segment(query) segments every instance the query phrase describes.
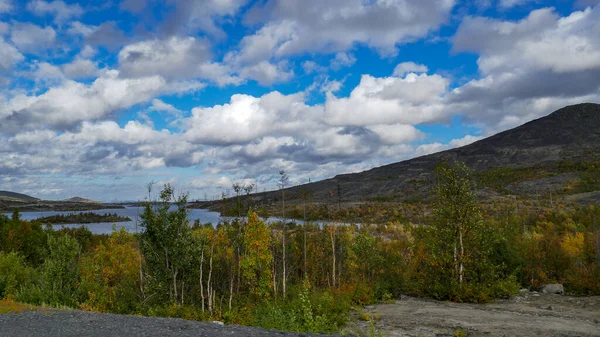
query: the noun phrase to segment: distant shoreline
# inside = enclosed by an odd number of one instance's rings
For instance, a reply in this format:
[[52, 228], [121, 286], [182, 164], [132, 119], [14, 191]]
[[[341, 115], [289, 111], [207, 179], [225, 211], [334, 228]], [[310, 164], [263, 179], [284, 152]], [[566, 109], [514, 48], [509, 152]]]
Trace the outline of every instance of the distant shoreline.
[[47, 223], [55, 225], [70, 224], [83, 224], [102, 223], [111, 222], [115, 223], [120, 222], [128, 222], [132, 221], [129, 217], [121, 216], [115, 213], [111, 214], [101, 214], [90, 212], [83, 213], [77, 213], [61, 214], [37, 218], [30, 221], [34, 222], [38, 222]]
[[110, 209], [124, 209], [125, 207], [119, 204], [83, 203], [59, 201], [47, 201], [25, 202], [9, 202], [0, 200], [0, 212], [12, 212], [17, 209], [20, 212], [34, 212], [57, 211], [63, 212], [72, 211], [88, 211]]

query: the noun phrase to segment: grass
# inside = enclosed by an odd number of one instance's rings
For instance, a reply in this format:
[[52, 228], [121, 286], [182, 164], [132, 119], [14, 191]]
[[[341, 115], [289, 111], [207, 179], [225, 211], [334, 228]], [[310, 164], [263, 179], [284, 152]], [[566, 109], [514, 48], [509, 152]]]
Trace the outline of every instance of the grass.
[[1, 300], [0, 301], [0, 314], [14, 313], [18, 313], [26, 311], [34, 310], [38, 310], [40, 308], [38, 307], [27, 304], [19, 303], [14, 301], [10, 299], [3, 299]]

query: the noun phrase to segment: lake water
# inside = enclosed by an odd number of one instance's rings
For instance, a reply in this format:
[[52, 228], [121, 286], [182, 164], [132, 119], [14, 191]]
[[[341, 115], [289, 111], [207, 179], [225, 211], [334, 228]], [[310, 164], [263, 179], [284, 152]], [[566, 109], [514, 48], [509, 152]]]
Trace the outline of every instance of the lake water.
[[[128, 232], [136, 232], [136, 225], [141, 221], [140, 216], [143, 213], [144, 207], [128, 207], [121, 209], [108, 209], [96, 210], [74, 211], [54, 211], [32, 212], [21, 212], [20, 215], [22, 220], [33, 220], [37, 218], [63, 214], [92, 212], [99, 214], [115, 214], [129, 218], [133, 221], [125, 222], [116, 222], [117, 229], [124, 227]], [[188, 218], [192, 224], [197, 218], [202, 223], [212, 223], [216, 225], [222, 218], [220, 213], [211, 211], [204, 209], [189, 209]], [[112, 234], [113, 222], [107, 223], [73, 224], [67, 224], [53, 225], [54, 229], [59, 229], [63, 227], [74, 228], [85, 226], [94, 234]], [[4, 213], [10, 217], [12, 213]]]
[[[141, 221], [140, 216], [143, 213], [144, 207], [128, 206], [122, 209], [108, 209], [96, 210], [74, 211], [54, 211], [32, 212], [21, 212], [20, 215], [22, 220], [33, 220], [41, 217], [45, 217], [55, 215], [64, 215], [72, 213], [92, 212], [99, 214], [115, 214], [129, 218], [133, 221], [115, 223], [111, 222], [105, 223], [75, 224], [64, 224], [52, 225], [56, 229], [60, 229], [64, 227], [69, 228], [76, 228], [86, 226], [93, 234], [112, 234], [113, 224], [115, 224], [117, 229], [123, 227], [129, 232], [136, 232], [136, 224]], [[231, 220], [231, 217], [222, 217], [219, 212], [215, 212], [205, 209], [188, 209], [188, 218], [192, 224], [196, 219], [203, 223], [211, 223], [215, 225], [224, 220]], [[271, 217], [266, 220], [268, 223], [281, 221], [281, 218]], [[304, 223], [300, 220], [288, 220], [301, 224]], [[12, 213], [4, 213], [10, 217]], [[322, 224], [320, 221], [312, 223]], [[142, 230], [138, 226], [138, 231]]]

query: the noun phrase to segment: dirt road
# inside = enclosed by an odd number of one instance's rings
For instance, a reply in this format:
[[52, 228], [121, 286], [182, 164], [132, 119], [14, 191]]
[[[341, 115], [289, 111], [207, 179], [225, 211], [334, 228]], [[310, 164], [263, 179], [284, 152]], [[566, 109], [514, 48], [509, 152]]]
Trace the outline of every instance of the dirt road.
[[[507, 300], [503, 300], [490, 304], [462, 304], [427, 300], [410, 297], [405, 297], [394, 303], [369, 306], [355, 316], [354, 322], [348, 327], [351, 332], [353, 327], [365, 331], [369, 330], [369, 325], [374, 324], [377, 330], [390, 337], [407, 336], [453, 336], [457, 335], [476, 336], [533, 336], [537, 337], [556, 336], [600, 336], [600, 297], [576, 297], [525, 292], [520, 295]], [[373, 324], [363, 320], [368, 318], [372, 318]]]

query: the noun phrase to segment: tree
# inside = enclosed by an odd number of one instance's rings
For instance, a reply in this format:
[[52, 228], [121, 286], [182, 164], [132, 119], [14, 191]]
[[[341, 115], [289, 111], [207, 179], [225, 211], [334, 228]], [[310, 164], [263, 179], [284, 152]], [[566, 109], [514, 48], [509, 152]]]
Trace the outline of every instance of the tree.
[[308, 191], [304, 188], [301, 192], [301, 194], [303, 202], [303, 265], [304, 277], [306, 280], [307, 276], [307, 223], [306, 210], [307, 202], [310, 196]]
[[248, 223], [244, 230], [244, 236], [243, 241], [246, 249], [246, 253], [241, 260], [241, 267], [244, 278], [249, 286], [251, 294], [261, 297], [268, 297], [271, 286], [271, 268], [273, 261], [273, 256], [270, 247], [271, 238], [267, 225], [259, 219], [257, 214], [253, 212], [249, 212], [248, 217]]
[[[169, 294], [168, 300], [179, 305], [183, 299], [183, 274], [188, 270], [192, 257], [190, 253], [191, 241], [190, 228], [187, 217], [187, 194], [175, 198], [173, 188], [167, 183], [160, 194], [160, 200], [159, 204], [146, 203], [144, 212], [141, 216], [141, 226], [146, 229], [139, 236], [140, 248], [146, 264], [146, 278], [149, 282], [148, 286], [154, 290], [155, 300], [164, 302], [166, 298], [160, 298], [165, 294]], [[171, 211], [171, 206], [174, 201], [176, 208]]]
[[435, 186], [437, 198], [435, 206], [435, 219], [431, 227], [422, 228], [422, 240], [417, 241], [417, 247], [423, 243], [425, 250], [420, 251], [426, 254], [417, 268], [417, 272], [425, 275], [426, 284], [422, 284], [425, 293], [431, 296], [462, 301], [485, 301], [489, 297], [495, 297], [519, 290], [513, 275], [507, 273], [502, 261], [496, 258], [495, 252], [501, 248], [504, 239], [497, 229], [484, 221], [478, 205], [470, 170], [462, 163], [451, 164], [443, 163], [437, 166], [435, 170], [437, 180]]
[[283, 296], [286, 297], [286, 276], [287, 278], [286, 269], [286, 230], [285, 207], [285, 187], [287, 186], [289, 178], [284, 170], [279, 170], [279, 179], [277, 185], [282, 193], [282, 221], [283, 225], [282, 244], [282, 263], [283, 267], [282, 274], [282, 288]]
[[449, 239], [453, 256], [454, 272], [458, 283], [464, 282], [465, 264], [465, 259], [468, 252], [465, 251], [465, 241], [467, 236], [481, 228], [483, 221], [476, 199], [472, 191], [474, 186], [470, 176], [470, 172], [464, 163], [456, 163], [452, 166], [444, 164], [438, 166], [435, 171], [437, 176], [436, 192], [437, 196], [436, 223], [436, 228], [441, 235]]
[[243, 187], [244, 191], [246, 195], [246, 200], [248, 211], [250, 210], [250, 195], [254, 189], [255, 188], [255, 184], [251, 183], [250, 184]]
[[241, 184], [236, 182], [232, 186], [236, 194], [236, 207], [238, 215], [238, 217], [241, 217], [241, 208], [240, 193], [242, 189], [242, 188]]
[[85, 291], [88, 297], [82, 308], [104, 312], [129, 313], [136, 310], [140, 293], [139, 282], [139, 253], [134, 235], [126, 232], [123, 227], [119, 231], [115, 229], [107, 241], [99, 245], [87, 256], [82, 259], [80, 266], [82, 280], [80, 290]]

